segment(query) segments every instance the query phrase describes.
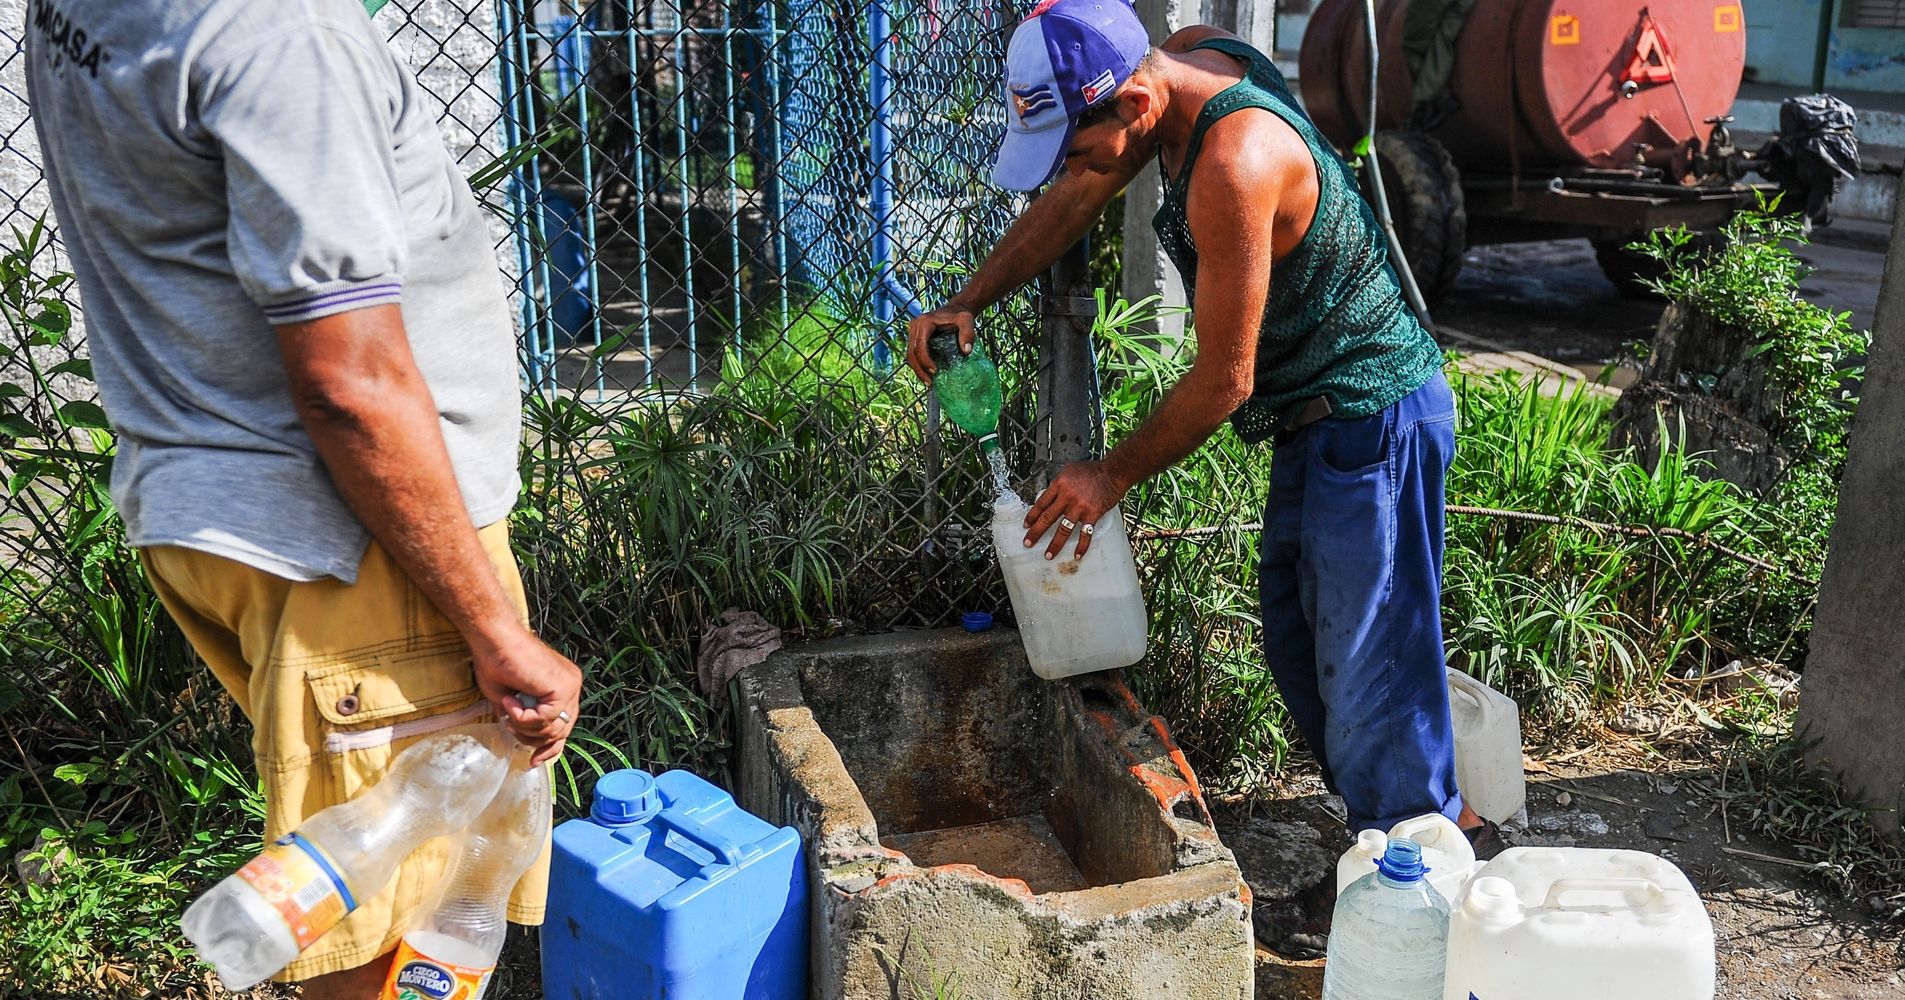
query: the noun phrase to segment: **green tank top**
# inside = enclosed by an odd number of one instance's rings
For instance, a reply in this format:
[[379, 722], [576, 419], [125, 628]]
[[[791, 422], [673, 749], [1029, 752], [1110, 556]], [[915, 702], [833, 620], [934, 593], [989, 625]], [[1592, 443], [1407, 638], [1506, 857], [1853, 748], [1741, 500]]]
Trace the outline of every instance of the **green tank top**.
[[1293, 419], [1311, 397], [1326, 397], [1335, 417], [1359, 417], [1377, 413], [1425, 384], [1442, 365], [1442, 352], [1405, 303], [1378, 221], [1359, 190], [1352, 172], [1299, 107], [1281, 73], [1263, 54], [1237, 39], [1212, 39], [1196, 45], [1242, 59], [1249, 65], [1245, 78], [1209, 100], [1198, 115], [1179, 175], [1166, 178], [1163, 200], [1152, 225], [1194, 301], [1199, 254], [1187, 219], [1187, 195], [1198, 153], [1210, 125], [1244, 107], [1266, 109], [1288, 123], [1304, 139], [1316, 162], [1321, 190], [1314, 219], [1298, 246], [1274, 267], [1259, 333], [1252, 397], [1231, 416], [1234, 427], [1247, 442], [1266, 440]]

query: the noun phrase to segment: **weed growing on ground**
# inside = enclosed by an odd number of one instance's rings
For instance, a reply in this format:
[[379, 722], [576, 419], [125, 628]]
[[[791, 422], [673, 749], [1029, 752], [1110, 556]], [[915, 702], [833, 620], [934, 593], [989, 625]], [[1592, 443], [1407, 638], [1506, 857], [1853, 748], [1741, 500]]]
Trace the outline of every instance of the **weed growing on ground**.
[[0, 658], [8, 667], [0, 687], [0, 850], [26, 878], [0, 889], [0, 982], [33, 983], [41, 995], [141, 995], [198, 980], [173, 921], [191, 891], [224, 874], [255, 847], [262, 806], [249, 766], [248, 730], [195, 660], [144, 578], [107, 491], [115, 444], [94, 397], [90, 364], [71, 342], [70, 276], [52, 269], [48, 231], [40, 225], [13, 232], [14, 244], [0, 255], [0, 472], [5, 490], [0, 536]]
[[1651, 465], [1640, 464], [1631, 452], [1608, 448], [1609, 402], [1580, 387], [1551, 396], [1538, 385], [1501, 375], [1487, 380], [1462, 379], [1457, 387], [1459, 451], [1449, 484], [1450, 503], [1703, 537], [1787, 572], [1771, 573], [1678, 534], [1632, 536], [1576, 523], [1543, 524], [1468, 514], [1451, 514], [1445, 576], [1445, 624], [1452, 662], [1518, 697], [1539, 719], [1575, 718], [1595, 706], [1652, 690], [1669, 671], [1699, 674], [1735, 658], [1792, 648], [1810, 626], [1810, 604], [1802, 599], [1817, 568], [1792, 550], [1798, 526], [1790, 516], [1718, 479], [1707, 478], [1705, 460], [1679, 447], [1664, 450]]
[[[1224, 428], [1202, 449], [1132, 491], [1122, 509], [1141, 526], [1136, 546], [1151, 624], [1148, 656], [1130, 675], [1141, 701], [1172, 723], [1177, 739], [1209, 780], [1246, 779], [1280, 768], [1288, 747], [1287, 727], [1273, 681], [1262, 657], [1256, 575], [1257, 535], [1241, 528], [1256, 519], [1267, 493], [1269, 456]], [[1136, 428], [1189, 366], [1195, 353], [1192, 331], [1161, 337], [1148, 333], [1160, 318], [1155, 297], [1135, 303], [1108, 301], [1101, 291], [1095, 334], [1104, 381], [1103, 400], [1106, 436], [1115, 442]], [[1190, 536], [1173, 535], [1188, 528], [1204, 532]]]
[[31, 996], [46, 997], [180, 995], [203, 980], [189, 945], [177, 933], [177, 918], [198, 888], [242, 863], [256, 846], [249, 840], [205, 830], [166, 850], [153, 850], [137, 826], [115, 830], [101, 820], [88, 820], [70, 833], [45, 829], [32, 847], [16, 854], [15, 864], [32, 875], [0, 895], [0, 996], [8, 995], [6, 984], [31, 985]]
[[1798, 860], [1812, 865], [1811, 874], [1840, 895], [1862, 902], [1875, 916], [1893, 923], [1905, 923], [1905, 845], [1882, 834], [1868, 818], [1870, 814], [1842, 785], [1813, 768], [1806, 760], [1806, 739], [1793, 728], [1793, 713], [1773, 694], [1758, 692], [1721, 717], [1739, 736], [1719, 757], [1725, 776], [1709, 789], [1736, 828], [1753, 830], [1779, 843]]

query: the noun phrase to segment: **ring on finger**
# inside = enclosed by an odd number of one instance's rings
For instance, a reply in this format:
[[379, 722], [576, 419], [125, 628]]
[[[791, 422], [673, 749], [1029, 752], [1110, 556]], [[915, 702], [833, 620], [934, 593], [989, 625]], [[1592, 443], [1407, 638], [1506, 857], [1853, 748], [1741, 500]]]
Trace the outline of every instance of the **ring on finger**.
[[565, 710], [558, 712], [557, 720], [566, 722], [570, 720], [569, 713]]
[[1077, 526], [1077, 522], [1070, 518], [1065, 516], [1061, 516], [1058, 521], [1059, 526], [1067, 532], [1074, 530]]
[[1094, 524], [1090, 523], [1087, 523], [1082, 526], [1081, 533], [1084, 535], [1089, 536], [1093, 535], [1095, 528]]

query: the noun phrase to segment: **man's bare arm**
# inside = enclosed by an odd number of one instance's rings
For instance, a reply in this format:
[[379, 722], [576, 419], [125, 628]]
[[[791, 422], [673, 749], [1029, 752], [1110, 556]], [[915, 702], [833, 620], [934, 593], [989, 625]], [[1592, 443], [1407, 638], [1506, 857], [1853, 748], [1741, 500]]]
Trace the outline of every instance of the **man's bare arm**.
[[[537, 744], [537, 761], [554, 755], [579, 713], [580, 671], [570, 661], [537, 639], [520, 617], [484, 551], [461, 498], [441, 432], [437, 407], [411, 355], [398, 306], [379, 306], [276, 328], [296, 410], [345, 502], [399, 566], [471, 644], [478, 685], [522, 741]], [[514, 696], [521, 693], [537, 699], [536, 709], [525, 709]]]
[[1060, 175], [1007, 230], [997, 247], [988, 254], [964, 287], [942, 306], [910, 321], [907, 362], [922, 379], [930, 382], [936, 368], [927, 353], [927, 338], [941, 326], [957, 327], [962, 348], [969, 347], [973, 338], [973, 317], [1037, 277], [1084, 237], [1091, 225], [1143, 165], [1139, 164], [1124, 172], [1109, 174]]
[[[1080, 524], [1095, 523], [1133, 486], [1183, 459], [1208, 439], [1249, 396], [1253, 388], [1256, 347], [1271, 276], [1273, 235], [1281, 190], [1273, 156], [1264, 156], [1250, 113], [1238, 113], [1219, 121], [1210, 131], [1188, 195], [1187, 213], [1194, 241], [1201, 249], [1194, 305], [1198, 351], [1193, 364], [1148, 417], [1101, 461], [1074, 463], [1064, 468], [1027, 515], [1025, 544], [1032, 545], [1063, 515]], [[1049, 559], [1062, 550], [1069, 532], [1057, 531], [1046, 553]], [[1090, 536], [1081, 535], [1076, 553], [1081, 557], [1089, 548]]]

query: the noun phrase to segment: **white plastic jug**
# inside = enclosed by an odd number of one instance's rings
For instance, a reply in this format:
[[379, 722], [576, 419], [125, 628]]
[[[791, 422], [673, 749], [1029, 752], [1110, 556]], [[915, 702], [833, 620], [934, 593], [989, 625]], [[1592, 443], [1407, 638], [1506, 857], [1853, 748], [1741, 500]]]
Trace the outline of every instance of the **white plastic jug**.
[[1427, 879], [1446, 900], [1454, 901], [1477, 867], [1472, 847], [1466, 836], [1455, 823], [1437, 812], [1399, 822], [1386, 833], [1374, 829], [1361, 831], [1355, 844], [1340, 857], [1337, 867], [1337, 893], [1339, 898], [1350, 884], [1376, 870], [1376, 863], [1383, 855], [1389, 840], [1403, 838], [1413, 840], [1421, 846], [1424, 865], [1429, 868]]
[[1686, 876], [1670, 862], [1644, 852], [1577, 848], [1511, 848], [1483, 867], [1452, 910], [1444, 1000], [1517, 1000], [1534, 996], [1547, 1000], [1711, 1000], [1715, 991], [1714, 937], [1709, 916]]
[[995, 505], [992, 529], [995, 547], [1030, 665], [1035, 673], [1046, 680], [1128, 666], [1144, 657], [1148, 622], [1132, 553], [1119, 506], [1114, 506], [1097, 524], [1093, 541], [1084, 559], [1073, 559], [1074, 539], [1054, 560], [1044, 558], [1054, 528], [1030, 548], [1023, 545], [1026, 504], [1015, 496], [1006, 496]]
[[1524, 808], [1526, 794], [1517, 703], [1469, 675], [1450, 668], [1447, 677], [1454, 732], [1457, 781], [1467, 805], [1482, 818], [1498, 823], [1506, 822]]

